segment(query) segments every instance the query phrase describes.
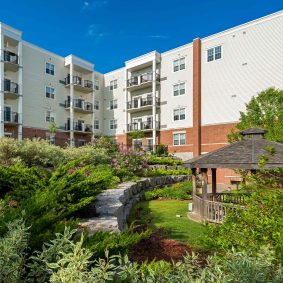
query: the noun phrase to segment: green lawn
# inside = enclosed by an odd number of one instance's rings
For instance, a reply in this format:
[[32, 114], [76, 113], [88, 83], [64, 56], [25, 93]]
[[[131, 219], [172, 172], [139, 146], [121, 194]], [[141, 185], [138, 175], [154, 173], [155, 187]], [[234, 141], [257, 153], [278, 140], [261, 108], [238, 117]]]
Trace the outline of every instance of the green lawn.
[[[131, 222], [135, 221], [136, 224], [142, 224], [153, 230], [161, 227], [168, 231], [167, 238], [174, 239], [187, 244], [191, 246], [202, 247], [199, 241], [205, 231], [205, 227], [201, 224], [190, 220], [187, 217], [188, 205], [188, 201], [170, 200], [153, 200], [151, 201], [144, 201], [137, 204], [132, 210], [130, 216], [130, 220]], [[180, 215], [182, 217], [176, 217], [176, 215]]]

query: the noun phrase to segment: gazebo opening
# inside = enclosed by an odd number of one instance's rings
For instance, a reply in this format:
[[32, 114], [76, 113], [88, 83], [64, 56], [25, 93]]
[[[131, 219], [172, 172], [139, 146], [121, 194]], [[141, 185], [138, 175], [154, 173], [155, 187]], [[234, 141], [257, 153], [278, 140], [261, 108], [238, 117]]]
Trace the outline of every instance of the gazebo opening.
[[[217, 181], [216, 174], [218, 168], [241, 169], [249, 172], [253, 174], [260, 170], [260, 161], [264, 156], [265, 160], [264, 169], [269, 170], [283, 167], [283, 144], [266, 140], [265, 137], [265, 130], [256, 128], [252, 128], [241, 132], [243, 139], [240, 141], [217, 150], [186, 161], [185, 165], [192, 170], [193, 194], [193, 203], [191, 217], [200, 220], [205, 220], [211, 222], [221, 223], [226, 215], [227, 209], [237, 205], [245, 205], [245, 194], [235, 194], [232, 192], [218, 192], [217, 187]], [[211, 169], [211, 192], [208, 193], [208, 169]], [[200, 175], [200, 188], [197, 187], [197, 176]]]

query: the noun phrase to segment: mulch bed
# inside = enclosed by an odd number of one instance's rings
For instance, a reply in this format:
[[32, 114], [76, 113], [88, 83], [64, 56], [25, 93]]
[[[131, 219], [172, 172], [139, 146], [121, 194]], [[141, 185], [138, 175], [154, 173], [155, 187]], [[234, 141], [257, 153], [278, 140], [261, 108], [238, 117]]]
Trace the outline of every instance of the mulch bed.
[[183, 260], [183, 256], [187, 254], [187, 253], [192, 254], [192, 252], [198, 253], [200, 257], [200, 261], [204, 264], [207, 257], [207, 252], [197, 250], [179, 242], [179, 241], [164, 238], [161, 234], [156, 233], [152, 235], [147, 239], [143, 239], [136, 245], [129, 250], [129, 256], [130, 260], [140, 263], [147, 261], [150, 262], [154, 260], [162, 260], [170, 262]]

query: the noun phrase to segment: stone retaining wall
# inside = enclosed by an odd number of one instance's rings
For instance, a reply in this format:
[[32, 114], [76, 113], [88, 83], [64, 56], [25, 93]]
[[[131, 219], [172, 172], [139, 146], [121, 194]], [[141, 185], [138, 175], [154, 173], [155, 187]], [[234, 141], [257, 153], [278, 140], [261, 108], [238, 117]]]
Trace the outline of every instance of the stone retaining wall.
[[120, 184], [116, 189], [110, 189], [98, 194], [94, 203], [92, 204], [92, 208], [95, 209], [95, 217], [87, 219], [83, 222], [80, 223], [80, 228], [89, 230], [90, 235], [100, 230], [107, 231], [112, 231], [119, 232], [125, 230], [127, 227], [127, 222], [130, 211], [134, 204], [142, 200], [146, 191], [165, 186], [174, 183], [186, 181], [192, 178], [188, 175], [173, 175], [171, 176], [164, 176], [147, 178], [143, 178], [136, 182], [128, 182]]

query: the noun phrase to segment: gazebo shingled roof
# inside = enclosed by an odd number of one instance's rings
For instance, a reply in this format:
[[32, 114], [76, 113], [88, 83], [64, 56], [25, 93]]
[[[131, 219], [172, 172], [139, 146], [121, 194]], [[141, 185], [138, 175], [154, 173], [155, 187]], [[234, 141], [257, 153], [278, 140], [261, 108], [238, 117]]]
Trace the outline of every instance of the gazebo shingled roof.
[[229, 145], [219, 149], [189, 160], [185, 162], [185, 166], [192, 169], [195, 168], [224, 168], [253, 170], [260, 169], [258, 165], [261, 158], [265, 156], [267, 159], [263, 169], [274, 169], [283, 167], [283, 144], [266, 140], [264, 138], [265, 130], [261, 129], [251, 128], [240, 133], [245, 137], [240, 141]]

